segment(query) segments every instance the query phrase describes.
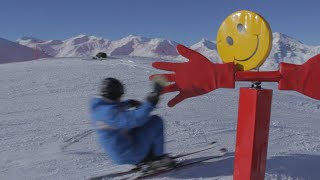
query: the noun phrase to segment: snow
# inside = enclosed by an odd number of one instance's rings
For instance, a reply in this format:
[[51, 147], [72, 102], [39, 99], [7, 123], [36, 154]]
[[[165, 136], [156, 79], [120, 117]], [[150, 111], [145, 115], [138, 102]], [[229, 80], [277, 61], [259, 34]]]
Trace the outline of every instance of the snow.
[[[131, 98], [143, 100], [152, 87], [147, 76], [161, 71], [152, 68], [151, 63], [158, 59], [133, 57], [124, 57], [120, 59], [111, 59], [104, 61], [96, 61], [82, 60], [78, 58], [55, 58], [38, 61], [32, 61], [16, 63], [0, 64], [0, 80], [1, 84], [0, 93], [1, 104], [0, 113], [0, 179], [30, 179], [34, 180], [51, 179], [65, 179], [72, 180], [81, 179], [130, 167], [128, 166], [114, 166], [96, 142], [96, 136], [92, 134], [69, 147], [66, 151], [61, 151], [60, 147], [64, 140], [91, 128], [89, 120], [88, 105], [89, 99], [96, 94], [101, 79], [110, 76], [115, 77], [123, 81], [126, 87], [126, 93], [124, 98]], [[166, 107], [166, 103], [175, 96], [175, 92], [163, 96], [158, 109], [154, 112], [164, 118], [166, 127], [166, 146], [167, 152], [177, 153], [195, 149], [213, 141], [218, 141], [218, 147], [226, 147], [229, 151], [225, 159], [216, 162], [210, 161], [197, 166], [166, 174], [154, 179], [216, 179], [227, 180], [232, 179], [239, 92], [239, 87], [248, 87], [251, 83], [238, 83], [235, 89], [220, 89], [202, 96], [185, 100], [173, 108]], [[309, 98], [295, 92], [277, 90], [277, 83], [263, 83], [262, 87], [274, 89], [270, 130], [266, 179], [292, 179], [315, 180], [319, 179], [320, 153], [320, 102]], [[205, 156], [211, 155], [209, 151], [201, 155]]]

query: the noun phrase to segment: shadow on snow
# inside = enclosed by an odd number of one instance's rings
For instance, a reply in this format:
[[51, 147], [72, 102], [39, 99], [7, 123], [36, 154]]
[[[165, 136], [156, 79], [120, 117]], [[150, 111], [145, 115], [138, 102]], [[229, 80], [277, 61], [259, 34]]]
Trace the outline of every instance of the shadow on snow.
[[[267, 160], [267, 174], [266, 178], [271, 176], [274, 180], [274, 177], [289, 177], [294, 179], [298, 179], [317, 180], [320, 178], [320, 169], [319, 171], [320, 163], [320, 155], [293, 154], [292, 155], [278, 156], [272, 157]], [[234, 153], [228, 153], [224, 159], [218, 161], [206, 162], [192, 167], [179, 170], [174, 172], [175, 173], [170, 172], [166, 174], [160, 177], [167, 177], [180, 179], [201, 178], [209, 178], [225, 176], [233, 176]]]

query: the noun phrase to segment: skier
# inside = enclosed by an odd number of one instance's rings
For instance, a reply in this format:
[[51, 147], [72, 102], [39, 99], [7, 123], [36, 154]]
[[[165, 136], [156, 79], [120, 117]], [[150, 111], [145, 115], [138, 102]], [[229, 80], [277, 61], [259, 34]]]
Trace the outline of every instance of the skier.
[[166, 154], [164, 152], [164, 128], [163, 121], [160, 116], [150, 114], [155, 108], [159, 100], [160, 93], [163, 89], [165, 85], [159, 81], [154, 81], [154, 88], [153, 92], [149, 93], [145, 102], [141, 102], [132, 99], [121, 101], [121, 98], [124, 93], [124, 88], [121, 82], [114, 78], [107, 78], [102, 81], [99, 97], [95, 97], [91, 100], [90, 107], [92, 123], [97, 133], [99, 142], [109, 157], [117, 164], [131, 164], [139, 166], [147, 164], [150, 167], [154, 168], [171, 167], [175, 165], [175, 161]]

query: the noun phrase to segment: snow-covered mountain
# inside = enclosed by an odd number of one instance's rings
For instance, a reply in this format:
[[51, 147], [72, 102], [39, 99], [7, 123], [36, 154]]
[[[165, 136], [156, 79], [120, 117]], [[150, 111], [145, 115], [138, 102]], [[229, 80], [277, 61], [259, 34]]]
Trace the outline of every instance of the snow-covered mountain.
[[[148, 38], [139, 36], [131, 35], [128, 36], [119, 40], [110, 40], [92, 36], [80, 35], [66, 40], [53, 40], [45, 41], [33, 38], [27, 39], [29, 38], [18, 39], [17, 42], [28, 47], [40, 49], [52, 56], [57, 57], [69, 57], [92, 56], [101, 51], [105, 52], [109, 55], [114, 56], [135, 56], [168, 59], [174, 59], [183, 61], [187, 60], [178, 54], [175, 47], [178, 43], [173, 41], [156, 38]], [[297, 64], [302, 64], [311, 57], [320, 52], [320, 46], [315, 46], [307, 45], [293, 38], [281, 33], [275, 32], [273, 35], [273, 47], [267, 60], [260, 69], [263, 70], [277, 70], [280, 62], [287, 62]], [[203, 39], [190, 47], [199, 52], [214, 62], [220, 63], [222, 62], [217, 52], [216, 42], [205, 39]]]
[[[2, 63], [6, 63], [15, 62], [26, 61], [40, 58], [51, 57], [39, 50], [35, 50], [29, 47], [24, 46], [19, 44], [15, 42], [10, 41], [2, 38], [0, 38], [0, 64]], [[27, 40], [33, 43], [37, 42], [39, 41], [33, 41], [30, 39]]]
[[203, 55], [209, 59], [214, 62], [220, 63], [223, 61], [219, 58], [221, 57], [218, 55], [216, 43], [212, 41], [206, 39], [202, 39], [201, 41], [191, 46], [190, 48], [199, 52]]
[[48, 54], [55, 57], [67, 57], [82, 56], [86, 56], [91, 55], [99, 51], [106, 49], [108, 46], [110, 41], [105, 39], [92, 36], [80, 35], [75, 37], [74, 37], [64, 40], [50, 40], [46, 41], [42, 40], [36, 40], [33, 38], [29, 38], [31, 39], [26, 38], [18, 39], [17, 41], [19, 44], [33, 48], [37, 48], [42, 50]]
[[273, 38], [272, 49], [268, 58], [261, 68], [264, 69], [277, 69], [280, 62], [286, 62], [296, 64], [302, 64], [310, 58], [315, 55], [319, 53], [320, 53], [320, 46], [313, 46], [304, 44], [301, 42], [295, 39], [284, 34], [283, 34], [276, 32], [277, 33], [273, 33]]
[[138, 56], [147, 57], [164, 58], [164, 59], [168, 58], [172, 58], [178, 56], [178, 54], [175, 48], [178, 43], [174, 42], [175, 41], [166, 40], [155, 38], [154, 39], [141, 37], [132, 35], [129, 36], [124, 38], [113, 42], [110, 49], [110, 55], [125, 55]]
[[17, 42], [21, 44], [29, 47], [42, 49], [42, 50], [55, 57], [71, 57], [88, 56], [92, 56], [102, 51], [112, 56], [131, 56], [152, 57], [168, 59], [177, 57], [179, 55], [174, 47], [178, 44], [172, 41], [155, 38], [154, 39], [131, 35], [122, 39], [113, 41], [106, 39], [96, 37], [92, 36], [80, 35], [62, 41], [58, 40], [40, 41], [33, 41], [33, 39], [18, 39]]

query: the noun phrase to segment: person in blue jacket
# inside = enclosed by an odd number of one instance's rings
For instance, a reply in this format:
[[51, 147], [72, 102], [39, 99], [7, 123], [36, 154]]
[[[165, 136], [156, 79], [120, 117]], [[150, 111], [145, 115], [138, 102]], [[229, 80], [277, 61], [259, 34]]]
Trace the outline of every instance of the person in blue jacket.
[[155, 167], [172, 166], [176, 163], [168, 155], [164, 153], [164, 124], [162, 118], [156, 115], [151, 115], [151, 113], [155, 108], [159, 100], [160, 93], [164, 87], [160, 83], [154, 82], [154, 91], [148, 94], [145, 102], [141, 102], [132, 99], [123, 101], [121, 101], [121, 98], [124, 93], [124, 88], [121, 82], [114, 78], [107, 78], [102, 81], [100, 92], [100, 96], [92, 98], [90, 105], [92, 123], [97, 133], [99, 142], [109, 157], [117, 164], [128, 164], [139, 165], [149, 163]]

